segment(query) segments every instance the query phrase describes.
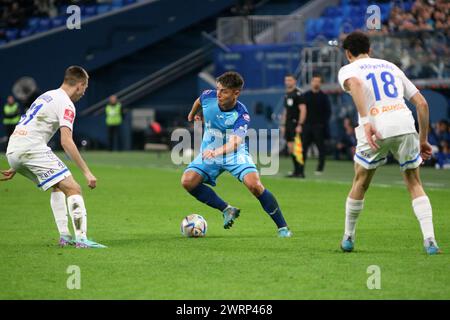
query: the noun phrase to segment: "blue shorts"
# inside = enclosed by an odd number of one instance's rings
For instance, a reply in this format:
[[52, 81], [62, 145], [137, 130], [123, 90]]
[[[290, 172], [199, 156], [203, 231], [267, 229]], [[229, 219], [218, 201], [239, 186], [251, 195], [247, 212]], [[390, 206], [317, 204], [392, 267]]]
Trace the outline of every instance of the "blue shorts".
[[227, 171], [242, 182], [245, 176], [249, 173], [254, 172], [258, 172], [256, 167], [250, 155], [246, 154], [237, 154], [229, 156], [223, 159], [219, 157], [221, 159], [210, 159], [206, 160], [202, 159], [202, 154], [200, 153], [188, 166], [185, 170], [185, 172], [190, 171], [195, 171], [203, 177], [203, 182], [215, 186], [217, 177], [223, 172]]

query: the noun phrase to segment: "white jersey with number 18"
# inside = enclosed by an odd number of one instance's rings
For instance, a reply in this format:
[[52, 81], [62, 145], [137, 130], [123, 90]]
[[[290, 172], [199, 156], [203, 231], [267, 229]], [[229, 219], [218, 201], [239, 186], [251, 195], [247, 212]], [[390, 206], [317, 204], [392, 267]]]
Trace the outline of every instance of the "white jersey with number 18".
[[[404, 98], [409, 99], [419, 91], [414, 85], [397, 66], [392, 63], [382, 59], [366, 58], [361, 58], [341, 68], [338, 75], [338, 79], [341, 86], [345, 91], [344, 84], [345, 80], [354, 77], [361, 79], [364, 85], [364, 91], [369, 120], [375, 127], [383, 139], [404, 134], [417, 132], [414, 125], [414, 119], [411, 112], [405, 103]], [[361, 126], [356, 129], [357, 137], [363, 134]]]
[[6, 154], [14, 152], [44, 152], [51, 149], [46, 145], [60, 127], [65, 126], [72, 130], [76, 113], [75, 106], [67, 94], [63, 89], [59, 89], [48, 91], [38, 97], [30, 107], [26, 114], [22, 115], [20, 121], [17, 125], [14, 132], [10, 138]]

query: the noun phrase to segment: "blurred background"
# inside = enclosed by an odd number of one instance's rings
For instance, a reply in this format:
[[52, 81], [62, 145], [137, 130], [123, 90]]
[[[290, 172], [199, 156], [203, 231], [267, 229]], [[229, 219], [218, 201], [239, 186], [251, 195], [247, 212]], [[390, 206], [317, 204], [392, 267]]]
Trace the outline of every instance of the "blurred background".
[[[42, 92], [59, 87], [65, 68], [74, 64], [83, 66], [90, 74], [89, 87], [83, 99], [78, 102], [74, 138], [79, 147], [86, 150], [135, 150], [162, 151], [171, 149], [170, 133], [177, 128], [193, 128], [186, 118], [192, 104], [203, 90], [215, 87], [215, 77], [228, 70], [240, 71], [245, 80], [245, 88], [239, 99], [249, 108], [252, 119], [251, 126], [256, 129], [264, 128], [275, 129], [279, 127], [284, 107], [285, 86], [284, 78], [287, 73], [295, 74], [299, 88], [304, 92], [310, 89], [312, 75], [321, 74], [321, 89], [330, 99], [331, 111], [325, 131], [327, 156], [335, 159], [350, 160], [355, 147], [354, 131], [357, 115], [350, 96], [343, 93], [337, 82], [337, 74], [341, 66], [347, 63], [340, 45], [346, 34], [358, 29], [369, 33], [372, 41], [372, 56], [389, 60], [398, 65], [423, 93], [430, 105], [430, 143], [434, 145], [434, 158], [428, 163], [439, 168], [450, 168], [450, 106], [450, 48], [449, 44], [450, 2], [442, 0], [391, 1], [317, 0], [310, 1], [290, 0], [64, 0], [0, 0], [0, 103], [2, 112], [0, 118], [0, 150], [5, 150], [8, 135], [21, 114], [25, 112], [33, 100]], [[381, 29], [367, 31], [367, 8], [374, 3], [380, 8]], [[81, 29], [69, 29], [65, 23], [72, 17], [71, 4], [79, 7], [81, 15]], [[51, 148], [59, 149], [57, 137], [51, 141]]]

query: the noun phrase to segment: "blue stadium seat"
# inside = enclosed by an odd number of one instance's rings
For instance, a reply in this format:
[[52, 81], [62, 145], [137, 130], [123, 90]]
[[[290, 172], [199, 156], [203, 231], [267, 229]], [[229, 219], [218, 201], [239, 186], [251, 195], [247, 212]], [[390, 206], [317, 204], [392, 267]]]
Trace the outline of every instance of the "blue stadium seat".
[[98, 5], [97, 9], [97, 13], [99, 14], [103, 14], [111, 10], [111, 6], [107, 4], [101, 4], [103, 5]]
[[37, 27], [37, 32], [41, 32], [49, 30], [51, 27], [51, 23], [50, 19], [46, 18], [41, 18], [39, 22], [38, 29]]
[[389, 18], [391, 10], [391, 3], [385, 3], [387, 4], [382, 4], [380, 5], [381, 13], [381, 18], [382, 22], [385, 22], [389, 20]]
[[57, 17], [55, 17], [51, 19], [51, 24], [53, 28], [59, 27], [65, 25], [66, 20], [65, 17], [59, 16]]
[[18, 39], [20, 35], [19, 32], [19, 30], [15, 28], [10, 28], [12, 29], [7, 29], [5, 33], [6, 38], [8, 41], [12, 41]]
[[29, 28], [33, 30], [37, 30], [39, 26], [40, 20], [40, 18], [30, 18], [27, 23], [28, 27]]
[[25, 28], [25, 29], [20, 30], [20, 38], [24, 38], [29, 36], [33, 34], [34, 32], [34, 30], [29, 28]]
[[124, 6], [123, 0], [113, 0], [111, 3], [111, 9], [114, 10], [119, 9]]
[[95, 5], [91, 5], [93, 6], [88, 6], [84, 7], [83, 16], [85, 17], [89, 17], [93, 16], [97, 14], [97, 6]]

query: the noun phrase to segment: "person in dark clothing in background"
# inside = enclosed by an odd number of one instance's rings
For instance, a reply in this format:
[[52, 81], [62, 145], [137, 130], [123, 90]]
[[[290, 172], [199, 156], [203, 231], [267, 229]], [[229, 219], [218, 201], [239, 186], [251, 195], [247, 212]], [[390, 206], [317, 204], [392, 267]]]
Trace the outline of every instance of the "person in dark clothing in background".
[[301, 133], [301, 127], [298, 125], [306, 118], [306, 109], [305, 104], [301, 105], [302, 100], [300, 89], [296, 87], [297, 81], [293, 74], [287, 74], [285, 77], [285, 86], [286, 90], [284, 100], [283, 123], [281, 127], [284, 128], [284, 134], [287, 144], [289, 156], [292, 158], [294, 166], [294, 171], [288, 176], [290, 177], [304, 178], [303, 165], [298, 162], [294, 153], [294, 145], [295, 135]]
[[335, 152], [335, 160], [341, 160], [341, 155], [344, 154], [346, 160], [353, 160], [357, 143], [355, 134], [355, 130], [351, 118], [347, 117], [343, 121], [343, 130], [338, 141], [336, 145]]
[[319, 152], [319, 162], [316, 170], [316, 174], [322, 174], [325, 164], [325, 156], [326, 152], [325, 147], [325, 139], [328, 132], [328, 125], [331, 113], [331, 109], [328, 96], [320, 89], [322, 80], [321, 75], [314, 75], [311, 82], [311, 89], [303, 94], [302, 104], [306, 105], [306, 118], [304, 123], [300, 123], [302, 130], [303, 151], [303, 155], [306, 166], [306, 164], [308, 149], [312, 143], [315, 143]]

